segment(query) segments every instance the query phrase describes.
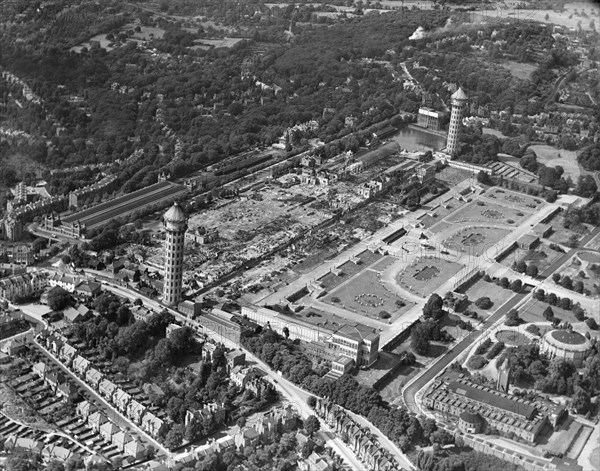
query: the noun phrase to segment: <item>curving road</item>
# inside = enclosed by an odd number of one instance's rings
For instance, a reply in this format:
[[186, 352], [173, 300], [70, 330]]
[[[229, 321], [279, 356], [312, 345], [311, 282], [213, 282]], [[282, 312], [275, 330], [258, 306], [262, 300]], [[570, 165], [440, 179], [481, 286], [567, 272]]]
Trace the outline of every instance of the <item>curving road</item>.
[[410, 411], [420, 415], [420, 410], [416, 401], [416, 394], [430, 381], [436, 376], [452, 362], [467, 348], [477, 340], [481, 334], [498, 321], [530, 293], [521, 292], [516, 294], [504, 304], [493, 314], [481, 324], [482, 329], [472, 331], [459, 343], [436, 362], [420, 376], [402, 391], [402, 399]]
[[[254, 362], [262, 371], [264, 375], [275, 387], [298, 411], [303, 418], [314, 415], [314, 411], [307, 405], [306, 400], [310, 394], [272, 371], [264, 362], [242, 347], [223, 338], [222, 341], [229, 347], [242, 349], [245, 353], [247, 358]], [[347, 446], [330, 428], [323, 420], [320, 420], [321, 424], [321, 429], [327, 444], [344, 460], [351, 470], [362, 471], [367, 471], [366, 467], [362, 464], [354, 454]], [[194, 321], [174, 310], [167, 308], [156, 301], [146, 298], [140, 294], [131, 291], [125, 288], [113, 285], [103, 281], [103, 286], [116, 294], [133, 300], [139, 298], [143, 300], [144, 305], [153, 309], [159, 312], [166, 308], [178, 320], [184, 324], [195, 323]], [[197, 325], [203, 330], [201, 326]]]
[[[402, 391], [402, 398], [407, 407], [414, 413], [419, 414], [420, 412], [416, 399], [416, 394], [430, 381], [436, 376], [462, 353], [466, 349], [477, 340], [477, 338], [495, 323], [511, 309], [521, 301], [527, 294], [522, 292], [515, 295], [510, 299], [485, 321], [481, 325], [481, 330], [473, 331], [464, 339], [442, 357], [426, 371]], [[571, 258], [574, 254], [580, 250], [600, 232], [600, 226], [596, 228], [580, 240], [578, 247], [572, 249], [565, 253], [540, 274], [539, 278], [543, 280], [549, 276]]]

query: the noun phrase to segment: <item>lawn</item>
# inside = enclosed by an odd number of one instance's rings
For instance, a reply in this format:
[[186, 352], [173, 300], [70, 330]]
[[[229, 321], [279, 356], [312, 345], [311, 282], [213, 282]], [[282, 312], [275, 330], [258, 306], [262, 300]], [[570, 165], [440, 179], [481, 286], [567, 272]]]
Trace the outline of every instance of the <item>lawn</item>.
[[527, 80], [529, 79], [532, 72], [537, 69], [536, 65], [526, 63], [522, 63], [513, 61], [503, 61], [500, 65], [510, 71], [511, 75], [520, 79]]
[[552, 308], [555, 317], [557, 317], [562, 322], [567, 321], [570, 323], [577, 323], [579, 322], [575, 317], [572, 311], [568, 311], [556, 306], [551, 306], [548, 304], [532, 298], [521, 308], [519, 310], [519, 317], [528, 323], [535, 322], [547, 322], [543, 315], [544, 310], [549, 306]]
[[[467, 289], [466, 293], [471, 304], [470, 304], [469, 309], [477, 312], [480, 317], [486, 317], [497, 310], [508, 298], [510, 296], [510, 292], [491, 282], [487, 282], [481, 278], [472, 286]], [[489, 297], [493, 304], [492, 307], [488, 309], [483, 309], [479, 308], [474, 304], [477, 299], [482, 297]]]
[[600, 234], [599, 234], [596, 236], [586, 244], [587, 249], [588, 248], [591, 248], [596, 250], [600, 250]]
[[[381, 319], [379, 313], [383, 311], [389, 313], [391, 322], [399, 318], [402, 314], [408, 311], [414, 304], [387, 290], [381, 282], [379, 274], [370, 270], [365, 270], [346, 283], [336, 288], [324, 298], [324, 302], [376, 319]], [[401, 307], [396, 303], [403, 302], [406, 304]], [[336, 298], [340, 300], [335, 302]]]
[[423, 257], [416, 261], [412, 262], [410, 266], [396, 275], [396, 284], [415, 293], [422, 297], [426, 297], [459, 272], [465, 266], [461, 264], [433, 257]]
[[503, 342], [509, 346], [516, 346], [527, 345], [533, 342], [527, 336], [517, 331], [513, 330], [501, 330], [496, 333], [496, 339]]
[[578, 281], [582, 282], [585, 290], [590, 290], [592, 297], [597, 297], [599, 293], [598, 285], [600, 285], [600, 278], [598, 272], [595, 273], [590, 267], [594, 262], [581, 261], [578, 259], [585, 260], [586, 255], [591, 260], [596, 260], [596, 264], [598, 261], [599, 255], [594, 253], [580, 253], [578, 256], [571, 259], [569, 264], [561, 267], [560, 273], [561, 277], [570, 276], [574, 283]]
[[513, 263], [521, 260], [525, 261], [528, 265], [532, 264], [538, 267], [539, 271], [541, 272], [551, 265], [556, 259], [562, 255], [562, 253], [551, 249], [547, 243], [543, 242], [533, 250], [525, 250], [518, 248], [516, 248], [507, 255], [500, 263], [504, 266], [511, 267]]
[[507, 201], [506, 204], [501, 205], [482, 200], [476, 200], [455, 212], [446, 218], [447, 222], [460, 223], [493, 223], [506, 224], [516, 226], [520, 224], [525, 218], [529, 217], [531, 213], [531, 209], [527, 209], [517, 206], [518, 201], [511, 202]]
[[540, 199], [520, 193], [513, 192], [505, 189], [494, 188], [484, 195], [485, 197], [496, 201], [498, 204], [505, 205], [512, 207], [519, 207], [522, 211], [529, 212], [536, 211], [543, 207], [546, 204]]
[[575, 182], [581, 174], [581, 170], [577, 162], [577, 153], [574, 151], [570, 151], [563, 149], [557, 149], [554, 147], [546, 145], [533, 145], [529, 147], [535, 152], [538, 162], [549, 167], [561, 166], [564, 170], [564, 177], [570, 176]]
[[488, 253], [494, 252], [493, 245], [499, 242], [511, 232], [507, 229], [489, 227], [467, 226], [457, 232], [450, 237], [443, 241], [443, 245], [451, 249], [473, 255], [476, 257], [481, 256], [487, 249]]
[[553, 228], [553, 232], [548, 239], [550, 241], [558, 244], [567, 245], [569, 240], [571, 236], [576, 235], [580, 239], [584, 235], [590, 231], [585, 225], [581, 225], [580, 231], [570, 230], [572, 229], [566, 229], [563, 225], [563, 217], [559, 216], [553, 220], [552, 226]]

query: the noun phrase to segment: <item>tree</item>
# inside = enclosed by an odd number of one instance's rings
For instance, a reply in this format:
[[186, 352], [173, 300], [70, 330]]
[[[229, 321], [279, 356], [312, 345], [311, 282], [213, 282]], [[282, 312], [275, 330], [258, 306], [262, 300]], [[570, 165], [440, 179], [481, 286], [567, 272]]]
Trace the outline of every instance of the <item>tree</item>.
[[320, 430], [320, 423], [319, 419], [315, 416], [311, 414], [304, 422], [304, 428], [308, 434], [312, 436], [315, 433], [319, 430]]
[[314, 409], [317, 403], [317, 400], [315, 396], [309, 396], [306, 401], [308, 406]]
[[552, 280], [556, 283], [558, 284], [560, 282], [561, 276], [559, 273], [554, 273], [552, 276]]
[[500, 286], [505, 289], [507, 289], [510, 287], [510, 283], [507, 277], [502, 277], [500, 280]]
[[71, 303], [72, 299], [70, 293], [61, 287], [60, 286], [56, 286], [48, 292], [48, 304], [50, 308], [54, 311], [60, 311], [64, 309]]
[[454, 443], [454, 438], [451, 434], [444, 430], [437, 430], [431, 435], [430, 440], [433, 443], [437, 443], [440, 445], [446, 445]]
[[424, 355], [428, 353], [430, 345], [430, 327], [425, 323], [421, 323], [413, 327], [411, 334], [411, 347], [415, 353], [420, 355]]
[[571, 402], [572, 406], [578, 414], [583, 414], [587, 413], [591, 406], [591, 396], [587, 391], [580, 387], [576, 387]]
[[546, 296], [545, 292], [543, 289], [539, 289], [535, 291], [534, 295], [536, 299], [543, 302], [545, 300], [545, 296]]
[[171, 427], [165, 438], [164, 444], [170, 451], [180, 446], [183, 440], [185, 432], [184, 426], [180, 424], [176, 424]]
[[598, 330], [598, 325], [595, 319], [591, 317], [585, 320], [586, 324], [591, 330]]
[[443, 316], [443, 300], [437, 293], [433, 293], [429, 298], [423, 308], [423, 316], [426, 318], [432, 318], [436, 320]]
[[533, 264], [529, 264], [531, 265], [528, 265], [526, 271], [525, 270], [526, 275], [527, 275], [534, 278], [538, 276], [539, 270], [537, 266]]
[[512, 309], [507, 313], [506, 318], [505, 325], [510, 326], [516, 326], [520, 324], [521, 322], [518, 312], [516, 309]]
[[510, 288], [511, 290], [515, 292], [519, 292], [522, 288], [523, 285], [521, 280], [520, 279], [516, 279], [511, 283]]
[[477, 175], [477, 181], [482, 184], [487, 185], [493, 184], [487, 172], [484, 172], [482, 169]]
[[65, 471], [65, 467], [64, 467], [63, 463], [57, 460], [52, 460], [47, 464], [46, 469], [48, 471]]
[[480, 297], [475, 301], [475, 305], [480, 308], [483, 309], [488, 309], [492, 307], [493, 303], [489, 297]]
[[572, 280], [570, 276], [564, 276], [562, 279], [560, 284], [565, 288], [571, 290], [572, 290], [573, 286], [573, 284]]
[[154, 357], [161, 365], [166, 367], [171, 366], [175, 356], [175, 352], [172, 344], [170, 340], [166, 339], [160, 339], [156, 345], [154, 349]]
[[551, 322], [553, 318], [554, 320], [554, 312], [550, 306], [548, 306], [543, 312], [543, 317]]
[[525, 273], [527, 268], [525, 261], [521, 260], [520, 260], [515, 264], [514, 269], [519, 273]]
[[193, 330], [188, 325], [183, 327], [179, 328], [172, 331], [169, 336], [168, 339], [175, 353], [183, 354], [188, 353], [193, 347], [195, 343]]

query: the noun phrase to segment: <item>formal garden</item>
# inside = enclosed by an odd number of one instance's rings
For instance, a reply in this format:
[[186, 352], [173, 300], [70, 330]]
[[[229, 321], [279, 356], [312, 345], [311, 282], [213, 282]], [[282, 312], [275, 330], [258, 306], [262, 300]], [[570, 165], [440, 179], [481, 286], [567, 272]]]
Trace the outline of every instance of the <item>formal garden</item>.
[[487, 249], [492, 256], [495, 251], [493, 248], [494, 244], [496, 244], [509, 234], [510, 230], [501, 228], [480, 226], [469, 226], [459, 230], [443, 241], [443, 245], [450, 249], [470, 254], [476, 257], [481, 256]]
[[485, 197], [496, 201], [500, 204], [512, 207], [518, 207], [526, 211], [537, 211], [545, 205], [544, 201], [540, 199], [520, 193], [516, 193], [505, 189], [495, 188], [487, 193]]
[[325, 302], [362, 315], [377, 319], [393, 322], [410, 309], [414, 304], [388, 289], [381, 280], [381, 274], [371, 270], [364, 270], [345, 283], [337, 287], [324, 298]]
[[482, 223], [489, 222], [505, 224], [516, 227], [532, 214], [532, 208], [519, 207], [506, 201], [505, 204], [496, 204], [483, 199], [479, 199], [468, 204], [450, 215], [445, 219], [449, 222], [458, 223], [470, 223], [477, 222]]
[[423, 257], [414, 261], [405, 269], [400, 271], [396, 276], [396, 282], [398, 286], [422, 297], [426, 297], [459, 272], [465, 266], [459, 263], [449, 261], [431, 256], [433, 257]]

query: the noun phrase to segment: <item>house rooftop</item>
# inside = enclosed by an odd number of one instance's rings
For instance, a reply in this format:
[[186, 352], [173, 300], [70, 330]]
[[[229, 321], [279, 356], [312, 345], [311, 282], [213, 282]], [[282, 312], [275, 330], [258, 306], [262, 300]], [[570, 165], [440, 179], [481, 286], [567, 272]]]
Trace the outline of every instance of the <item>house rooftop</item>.
[[448, 384], [448, 389], [455, 394], [471, 400], [491, 406], [522, 417], [527, 420], [531, 419], [537, 408], [531, 403], [518, 401], [500, 392], [496, 392], [483, 387], [480, 388], [475, 385], [462, 381], [454, 381]]

